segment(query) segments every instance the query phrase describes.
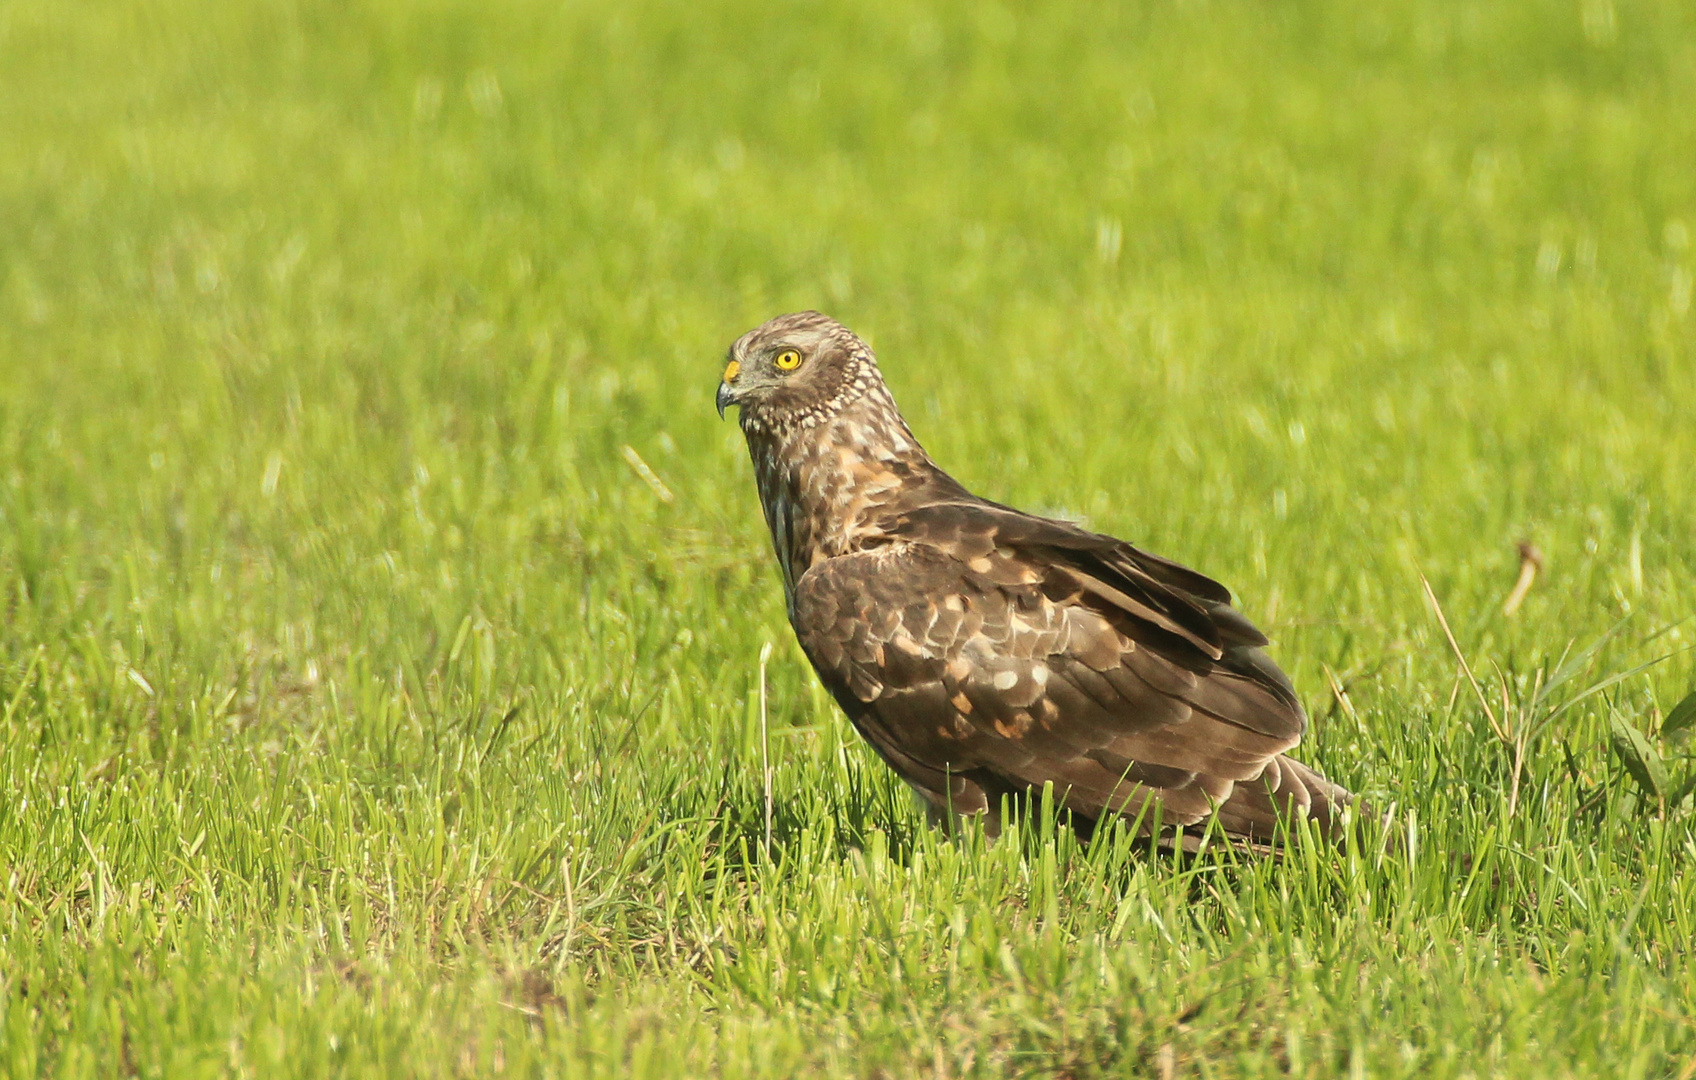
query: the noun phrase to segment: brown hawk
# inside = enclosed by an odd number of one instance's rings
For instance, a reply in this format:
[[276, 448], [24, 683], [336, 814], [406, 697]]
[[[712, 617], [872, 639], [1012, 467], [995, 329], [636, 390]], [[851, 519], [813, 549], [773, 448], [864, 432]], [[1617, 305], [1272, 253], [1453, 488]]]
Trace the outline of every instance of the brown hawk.
[[1288, 756], [1307, 726], [1304, 710], [1288, 679], [1260, 650], [1268, 640], [1233, 607], [1229, 591], [1203, 575], [1114, 538], [977, 498], [932, 462], [903, 420], [866, 344], [844, 326], [814, 311], [775, 318], [734, 342], [717, 394], [718, 411], [737, 404], [784, 584], [789, 618], [806, 656], [857, 730], [935, 814], [988, 814], [993, 832], [1003, 796], [1020, 796], [1049, 784], [1083, 829], [1114, 814], [1191, 848], [1210, 817], [1227, 836], [1259, 847], [1275, 840], [1280, 815], [1306, 815], [1334, 833], [1348, 793]]

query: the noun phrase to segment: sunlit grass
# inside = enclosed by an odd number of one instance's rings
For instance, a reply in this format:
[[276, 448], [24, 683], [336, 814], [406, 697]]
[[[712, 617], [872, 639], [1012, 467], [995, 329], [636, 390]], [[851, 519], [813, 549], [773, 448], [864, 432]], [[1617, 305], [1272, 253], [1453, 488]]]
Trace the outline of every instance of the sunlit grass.
[[[1696, 1065], [1696, 851], [1688, 747], [1659, 728], [1696, 682], [1696, 483], [1695, 18], [1679, 3], [1343, 4], [214, 4], [0, 5], [0, 1059], [12, 1075], [1187, 1075], [1684, 1076]], [[997, 845], [936, 834], [835, 712], [793, 646], [739, 434], [710, 404], [725, 344], [773, 313], [824, 308], [868, 335], [917, 433], [942, 464], [987, 497], [1083, 519], [1220, 577], [1271, 634], [1314, 719], [1306, 756], [1395, 816], [1396, 829], [1337, 854], [1307, 844], [1281, 862], [1169, 861], [1111, 834], [1087, 849], [1040, 821]], [[766, 846], [756, 672], [769, 641], [774, 823]], [[1547, 554], [1547, 569], [1512, 618], [1501, 613], [1527, 537]], [[1494, 731], [1422, 593], [1427, 578], [1507, 740]], [[1667, 798], [1647, 796], [1623, 724], [1666, 761]], [[1623, 620], [1624, 625], [1549, 697], [1537, 688]], [[1671, 654], [1555, 715], [1583, 689]]]

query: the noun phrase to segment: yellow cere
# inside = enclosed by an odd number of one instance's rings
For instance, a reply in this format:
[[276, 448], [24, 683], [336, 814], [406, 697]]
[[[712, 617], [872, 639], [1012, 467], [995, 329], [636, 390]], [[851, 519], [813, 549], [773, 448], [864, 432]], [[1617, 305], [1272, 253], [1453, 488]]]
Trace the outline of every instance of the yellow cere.
[[793, 370], [799, 366], [801, 361], [801, 356], [799, 352], [793, 349], [788, 349], [778, 354], [775, 359], [775, 366], [781, 370]]
[[723, 373], [721, 381], [728, 383], [734, 380], [739, 373], [740, 369], [740, 363], [736, 360], [730, 360]]

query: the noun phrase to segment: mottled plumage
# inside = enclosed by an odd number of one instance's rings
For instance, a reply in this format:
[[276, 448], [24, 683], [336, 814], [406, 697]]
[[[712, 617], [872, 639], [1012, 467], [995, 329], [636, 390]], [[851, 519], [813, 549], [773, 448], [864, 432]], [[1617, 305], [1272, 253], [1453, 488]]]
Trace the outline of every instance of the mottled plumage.
[[1086, 823], [1122, 813], [1145, 829], [1199, 826], [1215, 814], [1224, 833], [1253, 844], [1272, 841], [1280, 814], [1310, 814], [1329, 832], [1348, 794], [1288, 756], [1306, 728], [1303, 708], [1284, 674], [1260, 651], [1267, 641], [1234, 607], [1225, 587], [1185, 567], [1069, 523], [1033, 516], [973, 496], [929, 459], [903, 420], [864, 341], [816, 311], [775, 318], [733, 344], [717, 406], [738, 405], [796, 636], [824, 684], [877, 753], [937, 812], [997, 814], [1001, 799], [1052, 784], [1069, 809]]

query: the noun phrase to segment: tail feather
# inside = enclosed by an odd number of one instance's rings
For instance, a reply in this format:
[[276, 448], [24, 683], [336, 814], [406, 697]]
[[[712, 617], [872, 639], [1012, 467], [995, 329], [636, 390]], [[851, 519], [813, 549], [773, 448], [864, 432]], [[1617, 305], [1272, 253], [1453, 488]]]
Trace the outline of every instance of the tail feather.
[[1323, 836], [1340, 839], [1343, 828], [1343, 810], [1354, 800], [1348, 791], [1325, 778], [1313, 768], [1286, 756], [1280, 755], [1270, 760], [1260, 781], [1237, 783], [1231, 795], [1216, 809], [1219, 824], [1227, 834], [1260, 843], [1272, 842], [1297, 818], [1311, 820]]

